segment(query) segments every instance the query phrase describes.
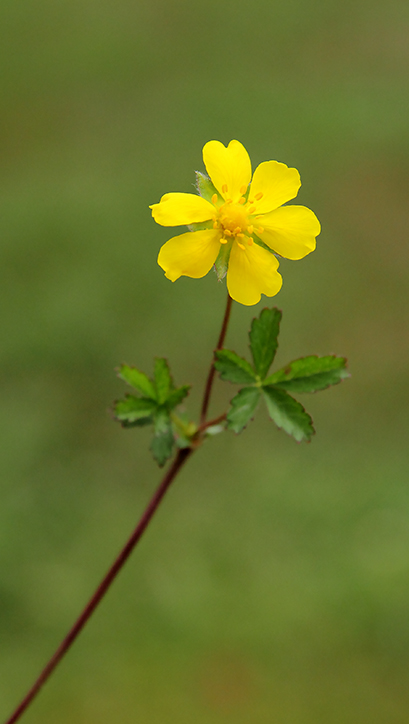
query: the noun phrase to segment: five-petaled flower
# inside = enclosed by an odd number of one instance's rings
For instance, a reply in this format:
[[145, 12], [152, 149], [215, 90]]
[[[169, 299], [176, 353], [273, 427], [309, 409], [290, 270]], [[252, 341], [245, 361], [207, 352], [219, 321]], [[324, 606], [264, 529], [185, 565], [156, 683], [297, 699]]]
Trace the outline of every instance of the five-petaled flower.
[[218, 141], [210, 141], [203, 147], [203, 160], [210, 179], [208, 183], [209, 193], [201, 195], [186, 193], [169, 193], [164, 195], [158, 203], [151, 206], [153, 217], [157, 223], [164, 226], [197, 225], [201, 228], [170, 238], [159, 251], [158, 262], [170, 280], [174, 281], [183, 275], [198, 279], [204, 276], [221, 257], [227, 271], [227, 285], [230, 297], [245, 305], [257, 304], [262, 293], [270, 297], [278, 293], [282, 284], [282, 277], [277, 271], [279, 264], [273, 252], [288, 259], [299, 260], [315, 249], [315, 238], [320, 232], [320, 224], [314, 213], [304, 206], [282, 206], [288, 201], [296, 197], [301, 184], [298, 171], [276, 161], [263, 162], [256, 169], [252, 178], [251, 163], [247, 151], [239, 141], [232, 140], [227, 147]]

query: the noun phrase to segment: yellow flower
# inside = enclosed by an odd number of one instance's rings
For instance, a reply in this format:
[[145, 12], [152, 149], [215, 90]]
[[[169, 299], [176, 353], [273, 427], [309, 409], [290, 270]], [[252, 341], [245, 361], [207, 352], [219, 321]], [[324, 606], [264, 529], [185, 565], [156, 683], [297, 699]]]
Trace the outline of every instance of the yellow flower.
[[245, 305], [257, 304], [262, 293], [270, 297], [278, 293], [282, 284], [282, 277], [277, 271], [279, 264], [273, 252], [288, 259], [299, 260], [315, 249], [315, 238], [320, 232], [320, 224], [314, 213], [304, 206], [281, 206], [296, 197], [301, 183], [298, 171], [276, 161], [263, 162], [256, 169], [252, 178], [251, 162], [246, 150], [240, 142], [232, 140], [227, 147], [217, 141], [210, 141], [203, 147], [203, 160], [210, 179], [198, 184], [201, 195], [186, 193], [169, 193], [164, 195], [158, 203], [151, 206], [153, 217], [158, 224], [165, 226], [195, 225], [201, 228], [170, 238], [159, 251], [158, 262], [170, 280], [174, 281], [183, 275], [195, 278], [204, 277], [215, 263], [221, 279], [227, 269], [227, 287], [232, 298]]

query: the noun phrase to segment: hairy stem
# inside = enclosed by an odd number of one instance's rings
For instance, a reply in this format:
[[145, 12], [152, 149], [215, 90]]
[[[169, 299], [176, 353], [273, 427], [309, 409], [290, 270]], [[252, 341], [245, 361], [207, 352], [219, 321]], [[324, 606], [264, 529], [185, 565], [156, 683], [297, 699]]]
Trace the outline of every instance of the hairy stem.
[[[202, 428], [206, 420], [215, 373], [214, 358], [213, 358], [209, 372], [205, 388], [202, 405], [200, 421], [200, 425]], [[225, 313], [219, 338], [215, 351], [222, 349], [227, 331], [233, 300], [228, 293]]]
[[[64, 656], [68, 651], [86, 624], [128, 559], [150, 522], [172, 482], [188, 458], [200, 444], [200, 436], [192, 442], [192, 447], [179, 450], [171, 466], [166, 473], [146, 508], [136, 527], [82, 612], [71, 628], [26, 695], [10, 717], [6, 720], [5, 724], [15, 724], [25, 712]], [[201, 424], [197, 432], [203, 432], [210, 426], [224, 420], [227, 414], [221, 415], [217, 418], [207, 423], [205, 422], [215, 370], [212, 364], [208, 377], [203, 399]], [[218, 343], [217, 349], [221, 349], [226, 335], [232, 300], [229, 295]]]

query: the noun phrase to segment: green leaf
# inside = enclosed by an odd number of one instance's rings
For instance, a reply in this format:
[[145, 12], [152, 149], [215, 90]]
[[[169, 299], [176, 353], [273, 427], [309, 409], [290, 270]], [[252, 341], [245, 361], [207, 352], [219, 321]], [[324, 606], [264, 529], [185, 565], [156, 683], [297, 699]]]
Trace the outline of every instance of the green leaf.
[[214, 185], [206, 174], [197, 171], [195, 172], [196, 178], [196, 187], [199, 194], [208, 201], [211, 202], [213, 196], [216, 194], [219, 200], [223, 201]]
[[330, 356], [308, 356], [294, 361], [284, 368], [276, 372], [265, 380], [264, 384], [270, 385], [274, 385], [282, 389], [297, 392], [313, 392], [325, 389], [329, 386], [337, 384], [342, 380], [350, 376], [346, 368], [347, 361], [344, 357]]
[[173, 391], [174, 387], [167, 360], [163, 358], [155, 358], [154, 375], [157, 394], [157, 399], [159, 404], [163, 404], [168, 397], [171, 391]]
[[168, 410], [171, 410], [178, 406], [183, 400], [188, 395], [192, 385], [184, 385], [171, 392], [169, 396], [166, 401], [166, 406]]
[[248, 387], [240, 390], [238, 394], [231, 400], [231, 407], [227, 416], [227, 423], [228, 429], [230, 429], [237, 433], [241, 432], [243, 429], [253, 417], [259, 401], [261, 393], [259, 388], [255, 387]]
[[233, 241], [230, 241], [225, 244], [220, 244], [220, 250], [215, 262], [215, 268], [217, 276], [218, 281], [221, 281], [225, 277], [227, 273], [230, 255]]
[[123, 364], [118, 371], [118, 376], [135, 389], [142, 394], [152, 399], [156, 400], [156, 392], [154, 384], [146, 374], [133, 367]]
[[153, 414], [157, 407], [156, 403], [152, 400], [147, 398], [141, 398], [128, 394], [125, 398], [114, 403], [114, 413], [116, 418], [125, 426], [129, 426], [136, 425], [140, 426], [153, 422]]
[[261, 311], [259, 318], [253, 319], [249, 336], [250, 338], [250, 347], [254, 362], [255, 370], [262, 380], [266, 375], [273, 361], [278, 345], [278, 338], [280, 321], [282, 316], [282, 312], [276, 308], [270, 309], [266, 308]]
[[310, 440], [312, 436], [315, 432], [311, 418], [302, 405], [283, 390], [270, 386], [265, 386], [263, 389], [264, 396], [270, 418], [275, 422], [278, 427], [283, 429], [288, 434], [294, 437], [297, 442]]
[[244, 359], [238, 356], [235, 352], [223, 349], [215, 351], [215, 368], [220, 374], [222, 380], [229, 381], [238, 384], [251, 384], [256, 381], [256, 377], [254, 371], [249, 363]]
[[155, 417], [155, 431], [150, 448], [155, 459], [161, 468], [172, 454], [175, 443], [172, 428], [171, 420], [167, 412], [163, 409], [159, 409]]

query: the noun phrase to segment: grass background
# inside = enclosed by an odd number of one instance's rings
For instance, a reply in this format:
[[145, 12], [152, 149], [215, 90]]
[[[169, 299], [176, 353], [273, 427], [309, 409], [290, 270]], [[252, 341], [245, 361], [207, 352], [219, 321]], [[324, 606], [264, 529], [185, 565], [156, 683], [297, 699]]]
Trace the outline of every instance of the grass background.
[[[319, 395], [304, 398], [319, 433], [310, 445], [298, 445], [272, 426], [261, 411], [241, 438], [226, 434], [206, 445], [187, 465], [140, 546], [79, 641], [26, 716], [27, 724], [134, 724], [197, 724], [405, 724], [408, 710], [409, 637], [408, 334], [408, 33], [409, 6], [403, 1], [265, 0], [194, 3], [186, 0], [3, 0], [0, 5], [1, 107], [0, 134], [1, 459], [0, 504], [0, 717], [6, 718], [68, 628], [129, 533], [160, 476], [147, 450], [149, 431], [123, 431], [108, 415], [109, 404], [124, 391], [113, 370], [123, 360], [149, 371], [155, 354], [170, 358], [176, 382], [194, 384], [189, 407], [195, 415], [224, 308], [225, 289], [212, 274], [200, 281], [183, 278], [172, 286], [156, 265], [156, 254], [170, 232], [153, 224], [147, 207], [167, 191], [191, 191], [195, 169], [202, 169], [201, 148], [206, 141], [239, 139], [249, 151], [254, 166], [270, 157], [299, 168], [303, 182], [298, 201], [314, 209], [324, 226], [316, 253], [298, 263], [282, 260], [284, 287], [274, 301], [284, 312], [278, 363], [310, 353], [348, 355], [353, 376], [348, 382]], [[244, 355], [250, 321], [270, 299], [254, 308], [235, 305], [227, 345]], [[229, 389], [218, 384], [213, 400], [213, 413], [222, 411]]]

